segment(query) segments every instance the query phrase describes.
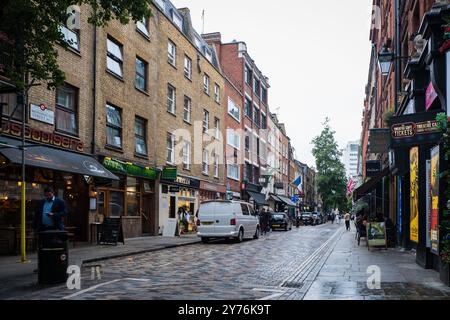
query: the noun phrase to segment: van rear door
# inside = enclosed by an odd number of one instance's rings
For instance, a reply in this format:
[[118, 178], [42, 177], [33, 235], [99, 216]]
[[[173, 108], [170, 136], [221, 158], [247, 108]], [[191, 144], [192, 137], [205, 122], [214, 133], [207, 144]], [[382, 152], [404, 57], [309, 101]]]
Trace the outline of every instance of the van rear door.
[[215, 208], [215, 224], [216, 230], [215, 228], [216, 233], [223, 234], [229, 233], [235, 230], [237, 226], [231, 225], [231, 220], [236, 217], [236, 205], [231, 202], [218, 202]]
[[214, 233], [215, 229], [215, 225], [216, 221], [215, 216], [215, 212], [217, 203], [215, 202], [207, 202], [201, 204], [199, 210], [199, 218], [200, 222], [199, 231], [203, 233]]

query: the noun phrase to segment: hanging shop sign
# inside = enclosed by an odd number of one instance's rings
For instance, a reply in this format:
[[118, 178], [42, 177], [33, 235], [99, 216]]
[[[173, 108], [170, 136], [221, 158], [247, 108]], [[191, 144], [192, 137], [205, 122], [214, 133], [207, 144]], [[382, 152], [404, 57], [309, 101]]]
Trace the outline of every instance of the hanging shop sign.
[[175, 167], [164, 167], [162, 173], [162, 179], [165, 180], [173, 180], [173, 181], [177, 180], [177, 168]]
[[379, 161], [367, 161], [366, 164], [366, 176], [369, 177], [374, 177], [378, 175], [381, 171], [381, 162]]
[[368, 147], [369, 153], [376, 154], [380, 153], [380, 154], [389, 152], [390, 133], [390, 129], [370, 129], [369, 134], [369, 145]]
[[428, 87], [427, 87], [425, 99], [426, 99], [425, 106], [427, 111], [429, 110], [438, 96], [438, 95], [431, 81]]
[[[63, 149], [71, 150], [79, 152], [84, 152], [84, 143], [77, 139], [71, 138], [54, 133], [44, 132], [44, 131], [26, 126], [25, 131], [25, 139], [27, 140], [49, 145]], [[22, 137], [22, 124], [13, 122], [3, 121], [2, 124], [2, 134], [18, 138]]]
[[397, 148], [406, 146], [409, 147], [426, 143], [436, 143], [441, 139], [442, 135], [436, 120], [436, 113], [427, 112], [418, 114], [406, 115], [395, 117], [391, 120], [391, 138], [390, 144], [391, 148]]
[[419, 147], [413, 147], [410, 152], [410, 239], [412, 242], [419, 243]]
[[430, 235], [431, 241], [431, 252], [434, 254], [439, 255], [439, 191], [440, 164], [440, 150], [439, 146], [438, 146], [431, 150], [431, 175], [430, 188], [429, 193], [430, 191], [431, 205], [430, 203], [431, 209]]

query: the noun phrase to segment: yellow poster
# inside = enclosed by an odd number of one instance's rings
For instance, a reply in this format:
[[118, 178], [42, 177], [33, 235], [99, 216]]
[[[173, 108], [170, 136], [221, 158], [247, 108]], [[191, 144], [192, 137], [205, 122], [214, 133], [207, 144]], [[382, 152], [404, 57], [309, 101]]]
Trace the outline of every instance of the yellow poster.
[[410, 152], [410, 182], [411, 186], [410, 203], [410, 241], [417, 243], [419, 242], [419, 147], [413, 147]]

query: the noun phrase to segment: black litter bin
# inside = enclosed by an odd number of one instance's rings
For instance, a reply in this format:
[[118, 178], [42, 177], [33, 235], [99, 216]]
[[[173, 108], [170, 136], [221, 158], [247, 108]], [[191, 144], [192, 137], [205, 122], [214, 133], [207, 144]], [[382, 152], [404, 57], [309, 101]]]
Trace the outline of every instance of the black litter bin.
[[38, 233], [38, 280], [39, 284], [59, 284], [67, 281], [68, 255], [68, 234], [64, 231], [46, 231]]

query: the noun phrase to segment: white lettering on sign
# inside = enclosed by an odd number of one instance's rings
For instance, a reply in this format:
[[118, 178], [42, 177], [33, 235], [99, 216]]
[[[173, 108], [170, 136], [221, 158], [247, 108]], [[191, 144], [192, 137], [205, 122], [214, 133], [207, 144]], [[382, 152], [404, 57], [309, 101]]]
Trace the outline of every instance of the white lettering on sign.
[[54, 125], [54, 111], [51, 110], [45, 107], [45, 105], [37, 105], [31, 104], [30, 113], [30, 118], [38, 121], [46, 123], [52, 125]]

